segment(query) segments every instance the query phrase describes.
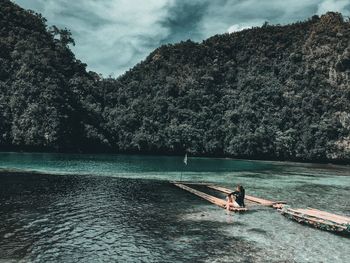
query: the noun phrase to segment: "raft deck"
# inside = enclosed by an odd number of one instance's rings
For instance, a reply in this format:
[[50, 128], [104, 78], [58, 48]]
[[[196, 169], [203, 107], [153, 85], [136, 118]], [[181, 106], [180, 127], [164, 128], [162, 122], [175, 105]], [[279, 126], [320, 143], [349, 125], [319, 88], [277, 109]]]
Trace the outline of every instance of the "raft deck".
[[350, 217], [342, 216], [315, 209], [311, 208], [305, 209], [300, 209], [284, 208], [279, 210], [281, 214], [291, 219], [300, 223], [306, 224], [320, 229], [337, 233], [348, 235], [350, 235]]
[[[287, 204], [286, 203], [285, 201], [272, 201], [260, 198], [254, 197], [249, 195], [245, 195], [245, 199], [251, 202], [259, 204], [265, 206], [277, 208], [281, 208], [283, 204]], [[212, 185], [207, 185], [207, 187], [220, 192], [227, 194], [234, 192], [230, 189], [218, 186]]]
[[[218, 206], [222, 208], [226, 208], [226, 201], [222, 199], [215, 197], [205, 193], [192, 188], [183, 184], [179, 183], [174, 183], [174, 185], [180, 188], [198, 196]], [[230, 207], [230, 211], [238, 212], [242, 212], [247, 211], [247, 208], [243, 208]]]
[[[275, 208], [283, 215], [299, 223], [305, 224], [320, 229], [330, 231], [334, 233], [350, 236], [350, 217], [333, 214], [328, 212], [312, 208], [302, 209], [294, 209], [284, 206], [285, 201], [272, 201], [247, 195], [245, 195], [245, 198], [248, 202]], [[196, 195], [222, 208], [226, 208], [226, 201], [222, 199], [215, 197], [187, 186], [181, 182], [171, 182], [176, 186], [180, 188]], [[191, 185], [201, 185], [225, 194], [233, 193], [231, 189], [204, 183], [188, 183]], [[247, 208], [232, 208], [231, 211], [240, 212], [247, 211]]]

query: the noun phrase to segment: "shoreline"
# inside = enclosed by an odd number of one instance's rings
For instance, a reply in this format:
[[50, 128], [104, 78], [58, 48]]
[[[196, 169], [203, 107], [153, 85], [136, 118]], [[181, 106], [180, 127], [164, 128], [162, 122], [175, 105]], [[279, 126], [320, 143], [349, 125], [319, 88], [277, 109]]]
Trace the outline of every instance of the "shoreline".
[[[214, 159], [231, 160], [238, 161], [261, 162], [275, 164], [288, 164], [292, 166], [295, 165], [312, 166], [341, 167], [350, 167], [350, 160], [346, 159], [342, 160], [307, 160], [295, 159], [287, 160], [275, 158], [249, 158], [229, 156], [201, 155], [192, 155], [189, 153], [187, 153], [189, 158], [201, 158]], [[0, 150], [0, 154], [7, 154], [5, 153], [14, 154], [42, 154], [73, 155], [81, 156], [94, 155], [99, 155], [122, 156], [120, 155], [129, 156], [142, 156], [165, 157], [176, 157], [183, 158], [184, 154], [182, 155], [174, 153], [142, 153], [138, 152], [133, 153], [129, 152], [66, 152], [44, 151], [6, 151]]]

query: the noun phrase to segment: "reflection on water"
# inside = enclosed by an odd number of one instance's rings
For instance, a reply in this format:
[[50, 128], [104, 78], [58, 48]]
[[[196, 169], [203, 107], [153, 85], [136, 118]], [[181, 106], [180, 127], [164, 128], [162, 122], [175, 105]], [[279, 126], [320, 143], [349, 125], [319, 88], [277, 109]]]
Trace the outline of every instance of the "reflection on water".
[[[61, 174], [0, 173], [0, 262], [91, 262], [331, 262], [346, 262], [350, 251], [350, 239], [300, 225], [288, 220], [269, 208], [257, 207], [244, 214], [229, 213], [171, 185], [168, 180], [177, 178], [182, 168], [181, 164], [182, 158], [168, 157], [110, 156], [93, 155], [85, 156], [74, 155], [12, 154], [0, 154], [0, 167], [44, 171]], [[184, 171], [184, 179], [215, 182], [232, 187], [239, 182], [245, 185], [248, 192], [263, 197], [289, 201], [294, 205], [300, 207], [312, 206], [343, 214], [350, 215], [350, 174], [348, 168], [305, 165], [297, 165], [199, 158], [190, 160], [190, 165]]]

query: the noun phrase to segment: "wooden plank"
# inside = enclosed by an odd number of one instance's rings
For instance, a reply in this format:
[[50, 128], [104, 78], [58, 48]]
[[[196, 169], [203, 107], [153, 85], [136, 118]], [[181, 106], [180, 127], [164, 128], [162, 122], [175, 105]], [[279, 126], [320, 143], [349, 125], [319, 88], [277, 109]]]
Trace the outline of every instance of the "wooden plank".
[[339, 215], [330, 213], [325, 211], [320, 210], [312, 208], [309, 208], [308, 206], [309, 211], [310, 210], [316, 211], [325, 215], [330, 215], [341, 220], [344, 220], [350, 223], [350, 217], [344, 216]]
[[350, 218], [342, 217], [344, 216], [339, 216], [335, 214], [328, 213], [328, 212], [315, 209], [297, 209], [298, 212], [303, 214], [315, 217], [326, 220], [334, 222], [340, 224], [350, 224]]
[[297, 222], [301, 222], [321, 228], [319, 226], [319, 225], [323, 225], [327, 227], [329, 227], [329, 229], [336, 229], [338, 233], [339, 232], [343, 231], [347, 231], [347, 226], [330, 222], [319, 218], [309, 216], [298, 212], [298, 209], [292, 209], [288, 208], [288, 209], [281, 210], [282, 215], [290, 215], [296, 218], [293, 219], [297, 221]]
[[[272, 207], [277, 204], [286, 204], [286, 202], [282, 201], [272, 201], [260, 198], [254, 197], [249, 195], [245, 195], [245, 199], [252, 202], [260, 204], [266, 206]], [[207, 185], [207, 187], [221, 192], [227, 194], [234, 192], [230, 189], [218, 186], [211, 185]]]
[[[226, 206], [226, 201], [222, 199], [212, 196], [197, 190], [187, 186], [183, 184], [178, 183], [174, 183], [174, 185], [180, 188], [196, 195], [218, 206], [222, 208], [225, 208]], [[231, 207], [230, 210], [230, 211], [239, 212], [247, 211], [247, 208], [235, 208]]]
[[207, 186], [208, 184], [208, 182], [199, 182], [183, 181], [171, 181], [169, 182], [173, 184], [177, 184], [192, 185]]
[[330, 221], [337, 224], [350, 224], [350, 221], [344, 220], [340, 220], [329, 215], [334, 215], [320, 210], [318, 211], [323, 212], [329, 214], [326, 216], [322, 215], [322, 213], [318, 213], [313, 211], [309, 209], [296, 209], [288, 208], [289, 211], [293, 211], [293, 212], [301, 214], [301, 215], [316, 218], [322, 220]]

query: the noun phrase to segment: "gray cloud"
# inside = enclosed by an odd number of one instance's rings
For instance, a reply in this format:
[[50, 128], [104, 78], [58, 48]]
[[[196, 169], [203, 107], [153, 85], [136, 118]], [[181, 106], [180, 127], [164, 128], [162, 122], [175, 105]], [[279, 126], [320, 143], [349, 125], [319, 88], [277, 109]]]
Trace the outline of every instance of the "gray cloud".
[[118, 76], [147, 56], [152, 50], [165, 43], [172, 43], [189, 39], [200, 41], [213, 35], [227, 32], [231, 32], [254, 26], [260, 26], [265, 20], [273, 24], [283, 24], [303, 20], [315, 14], [322, 14], [328, 11], [339, 11], [348, 16], [350, 15], [350, 0], [190, 0], [105, 0], [101, 1], [93, 0], [12, 0], [23, 7], [43, 14], [48, 20], [48, 24], [70, 28], [76, 41], [76, 46], [72, 48], [78, 58], [89, 65], [89, 69], [106, 75]]
[[205, 37], [205, 33], [201, 31], [201, 20], [202, 22], [209, 6], [209, 1], [199, 1], [195, 0], [189, 1], [183, 0], [173, 1], [173, 4], [169, 6], [168, 10], [168, 14], [166, 18], [161, 22], [162, 26], [169, 29], [169, 34], [166, 38], [162, 40], [162, 43], [171, 43], [189, 39], [199, 40]]

